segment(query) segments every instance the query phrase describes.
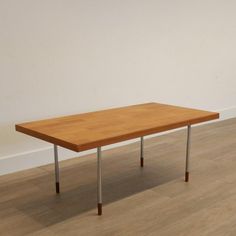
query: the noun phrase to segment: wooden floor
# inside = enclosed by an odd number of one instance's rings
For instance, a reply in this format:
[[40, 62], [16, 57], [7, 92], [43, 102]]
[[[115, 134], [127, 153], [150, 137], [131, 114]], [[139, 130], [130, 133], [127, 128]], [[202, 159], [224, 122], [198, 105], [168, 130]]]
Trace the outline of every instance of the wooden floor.
[[134, 144], [103, 152], [103, 198], [104, 204], [102, 217], [97, 216], [96, 201], [96, 156], [92, 155], [61, 162], [61, 196], [56, 196], [54, 186], [54, 165], [49, 165], [0, 177], [0, 235], [68, 235], [91, 236], [96, 235], [103, 236], [142, 235], [165, 236], [203, 236], [208, 235], [221, 236], [236, 235], [236, 118], [193, 128], [192, 133], [191, 166], [190, 183], [184, 183], [184, 177], [186, 130], [180, 131], [151, 139], [145, 141], [145, 165], [142, 170], [139, 166], [139, 143]]

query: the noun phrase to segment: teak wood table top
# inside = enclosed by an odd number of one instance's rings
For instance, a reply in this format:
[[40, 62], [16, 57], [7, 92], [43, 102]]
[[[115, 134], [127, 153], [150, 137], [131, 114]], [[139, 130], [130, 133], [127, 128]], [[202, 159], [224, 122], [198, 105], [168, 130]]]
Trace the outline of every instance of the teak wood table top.
[[186, 108], [156, 103], [147, 103], [143, 104], [130, 106], [80, 114], [31, 122], [16, 125], [16, 130], [29, 135], [77, 152], [123, 141], [130, 139], [148, 135], [185, 126], [212, 120], [219, 118], [219, 113]]

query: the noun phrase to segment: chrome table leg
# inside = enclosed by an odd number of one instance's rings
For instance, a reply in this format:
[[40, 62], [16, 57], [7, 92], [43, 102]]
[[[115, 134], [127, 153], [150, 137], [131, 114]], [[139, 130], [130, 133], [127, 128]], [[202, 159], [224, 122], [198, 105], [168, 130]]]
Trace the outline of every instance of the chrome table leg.
[[60, 193], [59, 177], [59, 170], [58, 155], [58, 150], [57, 145], [54, 145], [54, 151], [55, 167], [55, 178], [56, 182], [55, 180], [56, 188], [56, 193]]
[[140, 166], [143, 167], [144, 165], [144, 137], [141, 137], [140, 144]]
[[101, 159], [101, 147], [98, 147], [97, 150], [97, 192], [98, 190], [97, 195], [97, 203], [98, 211], [98, 215], [102, 215], [102, 176]]
[[188, 125], [187, 134], [187, 141], [186, 156], [186, 162], [185, 177], [185, 182], [188, 182], [189, 180], [189, 160], [190, 154], [191, 138], [191, 125]]

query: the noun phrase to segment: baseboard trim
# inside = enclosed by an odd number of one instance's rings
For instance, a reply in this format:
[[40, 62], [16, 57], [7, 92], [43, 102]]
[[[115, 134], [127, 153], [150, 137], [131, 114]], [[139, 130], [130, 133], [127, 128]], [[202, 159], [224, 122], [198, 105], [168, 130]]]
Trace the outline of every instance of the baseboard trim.
[[222, 110], [217, 111], [220, 113], [220, 120], [224, 120], [232, 118], [235, 118], [236, 116], [236, 107], [229, 107], [231, 108], [227, 108]]
[[[0, 160], [0, 176], [3, 175], [20, 171], [49, 164], [54, 162], [53, 149], [52, 145], [44, 148], [34, 150], [26, 152], [21, 153], [17, 153], [13, 155], [1, 157]], [[76, 157], [78, 157], [93, 153], [95, 153], [94, 149], [80, 153], [73, 152], [60, 147], [59, 152], [59, 160], [64, 160]], [[236, 117], [236, 107], [233, 107], [217, 111], [220, 112], [220, 121]], [[137, 142], [138, 139], [131, 140], [108, 146], [104, 147], [104, 149], [109, 149]], [[171, 132], [175, 132], [177, 130], [171, 130], [173, 131], [165, 132], [160, 134], [148, 136], [149, 138]]]

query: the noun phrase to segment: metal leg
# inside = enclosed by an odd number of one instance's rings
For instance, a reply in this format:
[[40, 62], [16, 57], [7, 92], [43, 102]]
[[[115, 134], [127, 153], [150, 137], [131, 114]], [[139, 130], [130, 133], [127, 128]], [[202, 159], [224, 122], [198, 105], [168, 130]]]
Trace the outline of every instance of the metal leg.
[[56, 193], [60, 193], [59, 178], [59, 170], [58, 155], [58, 150], [57, 145], [54, 145], [54, 151], [55, 167], [55, 178], [56, 182], [55, 180], [56, 188]]
[[189, 180], [189, 158], [190, 154], [191, 138], [191, 125], [189, 125], [187, 131], [187, 142], [186, 157], [186, 163], [185, 178], [185, 182], [188, 182]]
[[102, 175], [101, 171], [102, 173], [101, 166], [101, 147], [98, 147], [97, 150], [97, 192], [98, 190], [97, 195], [97, 203], [98, 211], [98, 215], [102, 215], [102, 178], [101, 173]]
[[145, 138], [141, 137], [140, 148], [140, 166], [143, 167], [144, 163], [144, 139]]

